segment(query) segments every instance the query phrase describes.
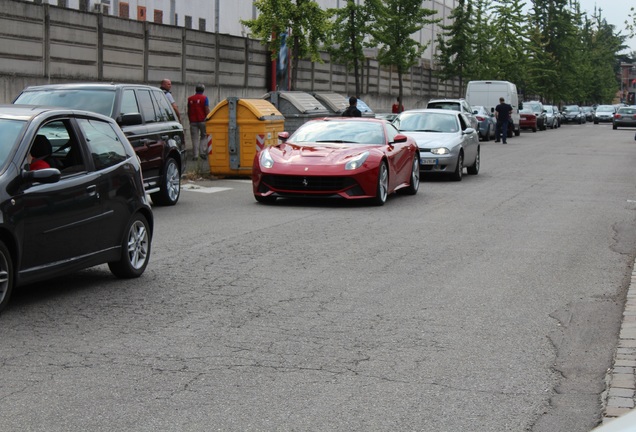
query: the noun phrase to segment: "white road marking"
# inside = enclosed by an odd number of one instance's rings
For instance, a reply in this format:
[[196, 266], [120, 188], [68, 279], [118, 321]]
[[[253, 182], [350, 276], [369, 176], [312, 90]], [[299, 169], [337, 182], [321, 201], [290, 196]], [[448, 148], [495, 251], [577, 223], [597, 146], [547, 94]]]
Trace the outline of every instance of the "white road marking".
[[218, 187], [204, 187], [192, 184], [187, 184], [182, 186], [182, 190], [185, 190], [209, 194], [233, 189], [232, 188]]

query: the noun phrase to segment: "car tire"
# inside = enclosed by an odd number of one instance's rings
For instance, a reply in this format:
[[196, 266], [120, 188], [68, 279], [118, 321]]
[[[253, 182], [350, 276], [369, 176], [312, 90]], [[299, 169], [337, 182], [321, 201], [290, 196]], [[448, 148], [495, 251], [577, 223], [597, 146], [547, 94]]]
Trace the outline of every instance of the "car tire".
[[0, 241], [0, 312], [4, 309], [9, 301], [13, 289], [14, 281], [14, 269], [11, 255], [4, 242]]
[[463, 172], [463, 154], [464, 153], [460, 152], [458, 157], [457, 164], [454, 171], [451, 176], [454, 181], [460, 181], [462, 180]]
[[272, 204], [276, 202], [277, 198], [276, 196], [268, 196], [254, 195], [255, 200], [260, 203], [265, 204]]
[[613, 127], [614, 131], [615, 130], [618, 128], [617, 125], [614, 124]]
[[150, 228], [146, 217], [137, 212], [131, 219], [126, 229], [124, 237], [121, 244], [121, 256], [119, 261], [112, 262], [108, 263], [109, 268], [114, 275], [120, 278], [135, 278], [141, 276], [146, 268], [150, 258], [151, 240]]
[[532, 130], [533, 132], [537, 132], [537, 128], [535, 127], [533, 127]]
[[599, 124], [599, 121], [596, 121], [595, 119], [594, 124]]
[[376, 192], [376, 196], [372, 199], [373, 205], [380, 206], [384, 205], [388, 197], [388, 169], [387, 164], [383, 161], [380, 165], [378, 169], [378, 174]]
[[476, 175], [479, 173], [480, 165], [480, 150], [478, 147], [477, 153], [475, 158], [475, 162], [471, 166], [467, 167], [467, 173], [471, 175]]
[[174, 206], [178, 201], [180, 196], [181, 184], [181, 174], [177, 162], [174, 158], [168, 158], [165, 163], [162, 182], [160, 189], [158, 192], [151, 194], [151, 197], [154, 204], [161, 206]]
[[406, 195], [413, 195], [417, 194], [419, 188], [420, 182], [420, 165], [419, 158], [416, 154], [413, 159], [412, 168], [410, 178], [410, 182], [408, 186], [403, 189]]
[[516, 136], [520, 136], [520, 132], [521, 132], [520, 128], [514, 130], [514, 135]]

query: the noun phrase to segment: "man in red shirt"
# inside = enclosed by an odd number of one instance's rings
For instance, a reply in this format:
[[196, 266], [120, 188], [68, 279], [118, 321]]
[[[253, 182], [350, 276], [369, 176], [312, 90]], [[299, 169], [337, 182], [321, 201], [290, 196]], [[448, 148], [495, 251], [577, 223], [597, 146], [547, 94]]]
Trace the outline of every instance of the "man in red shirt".
[[188, 103], [187, 112], [189, 117], [191, 137], [193, 148], [193, 160], [196, 160], [198, 155], [202, 159], [207, 159], [207, 137], [205, 120], [210, 111], [208, 98], [203, 93], [205, 89], [204, 84], [198, 84], [195, 89], [196, 93], [188, 98]]
[[50, 168], [50, 164], [44, 159], [50, 156], [52, 152], [52, 147], [49, 140], [45, 136], [41, 135], [37, 135], [33, 145], [28, 156], [27, 161], [29, 164], [29, 171], [37, 170], [41, 169]]
[[392, 113], [401, 113], [403, 110], [404, 112], [404, 107], [401, 103], [400, 97], [398, 95], [396, 103], [395, 102], [392, 106]]

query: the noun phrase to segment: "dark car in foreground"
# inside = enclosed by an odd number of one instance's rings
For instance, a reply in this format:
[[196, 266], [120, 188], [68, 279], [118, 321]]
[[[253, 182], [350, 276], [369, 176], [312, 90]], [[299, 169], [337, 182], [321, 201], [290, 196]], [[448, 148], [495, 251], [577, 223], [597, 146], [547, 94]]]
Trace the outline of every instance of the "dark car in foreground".
[[116, 120], [140, 159], [146, 191], [155, 205], [175, 205], [180, 197], [181, 175], [185, 169], [185, 151], [184, 130], [164, 93], [158, 88], [144, 85], [130, 84], [76, 83], [35, 86], [27, 87], [13, 102], [17, 104], [50, 105], [96, 112]]
[[0, 110], [0, 134], [2, 141], [0, 152], [0, 310], [6, 306], [14, 287], [47, 279], [106, 263], [114, 275], [124, 278], [138, 277], [143, 273], [149, 261], [153, 224], [153, 215], [144, 190], [138, 157], [113, 119], [93, 113], [59, 108], [13, 105], [1, 105]]
[[376, 205], [384, 205], [389, 194], [399, 191], [409, 195], [417, 194], [420, 180], [418, 149], [413, 139], [399, 133], [393, 125], [385, 120], [368, 118], [338, 118], [333, 117], [306, 122], [290, 136], [287, 132], [278, 133], [281, 144], [264, 148], [255, 155], [252, 172], [253, 195], [259, 203], [273, 203], [279, 198], [343, 198], [351, 200], [366, 200]]
[[421, 171], [425, 173], [448, 175], [455, 181], [462, 181], [464, 167], [470, 175], [478, 175], [480, 167], [480, 145], [477, 131], [471, 127], [470, 121], [462, 112], [443, 109], [415, 109], [404, 111], [393, 121], [400, 132], [415, 139], [420, 152]]
[[617, 129], [619, 127], [636, 127], [636, 106], [623, 106], [625, 107], [620, 107], [614, 115], [613, 120], [613, 129]]

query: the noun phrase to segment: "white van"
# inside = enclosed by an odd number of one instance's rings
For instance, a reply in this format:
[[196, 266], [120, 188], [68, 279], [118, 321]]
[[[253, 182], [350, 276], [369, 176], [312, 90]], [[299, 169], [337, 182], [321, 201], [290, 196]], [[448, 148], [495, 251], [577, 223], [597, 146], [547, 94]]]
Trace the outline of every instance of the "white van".
[[504, 98], [506, 103], [510, 104], [513, 109], [511, 118], [513, 123], [509, 127], [509, 137], [513, 131], [516, 137], [520, 135], [519, 102], [516, 84], [506, 81], [491, 80], [487, 81], [470, 81], [467, 86], [466, 99], [470, 106], [483, 106], [493, 113], [495, 108], [499, 103], [500, 96]]

